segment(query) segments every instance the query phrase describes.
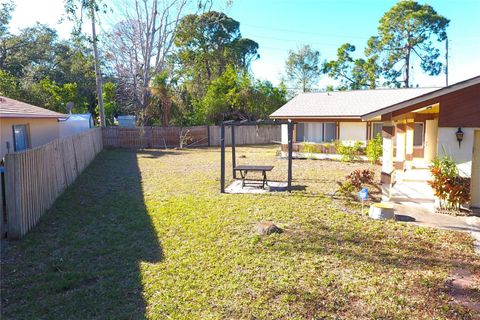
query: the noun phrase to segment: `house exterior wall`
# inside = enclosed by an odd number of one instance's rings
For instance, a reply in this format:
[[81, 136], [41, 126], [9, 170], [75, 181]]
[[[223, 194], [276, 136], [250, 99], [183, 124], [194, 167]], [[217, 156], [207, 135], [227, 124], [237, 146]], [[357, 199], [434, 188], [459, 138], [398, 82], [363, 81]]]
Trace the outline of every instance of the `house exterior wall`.
[[0, 159], [3, 158], [7, 151], [6, 143], [9, 142], [10, 146], [10, 152], [14, 152], [13, 131], [12, 125], [19, 125], [28, 124], [29, 130], [29, 135], [30, 147], [36, 147], [47, 143], [55, 139], [59, 138], [59, 124], [57, 118], [0, 118]]
[[367, 141], [367, 123], [359, 121], [360, 122], [340, 122], [340, 130], [339, 139], [342, 143], [352, 145], [357, 141], [361, 141], [365, 145]]
[[438, 139], [437, 152], [440, 157], [446, 155], [452, 158], [457, 164], [460, 174], [465, 177], [470, 177], [471, 173], [473, 153], [474, 133], [475, 130], [480, 130], [480, 127], [476, 128], [462, 128], [464, 135], [460, 148], [455, 134], [458, 128], [444, 127], [439, 127], [438, 134]]
[[281, 124], [281, 143], [286, 145], [287, 143], [288, 145], [288, 125], [286, 124]]

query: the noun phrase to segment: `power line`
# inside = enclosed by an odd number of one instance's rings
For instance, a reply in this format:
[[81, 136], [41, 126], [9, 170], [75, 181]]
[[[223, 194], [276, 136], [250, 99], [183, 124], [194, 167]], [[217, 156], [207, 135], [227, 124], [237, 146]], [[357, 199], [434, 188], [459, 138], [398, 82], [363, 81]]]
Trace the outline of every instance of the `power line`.
[[365, 37], [366, 36], [361, 36], [343, 35], [337, 34], [323, 33], [313, 32], [298, 30], [288, 29], [276, 28], [264, 26], [253, 25], [241, 23], [240, 26], [246, 26], [254, 28], [269, 30], [276, 31], [286, 32], [298, 34], [305, 34], [322, 36], [333, 37], [342, 37], [349, 38], [364, 39], [364, 40], [369, 38], [369, 36]]
[[337, 48], [344, 42], [336, 43], [335, 43], [313, 42], [307, 40], [305, 41], [297, 39], [278, 38], [274, 37], [261, 36], [255, 35], [252, 40], [256, 39], [256, 38], [272, 40], [277, 41], [287, 42], [304, 43], [309, 43], [307, 44], [315, 45], [321, 47], [329, 46]]

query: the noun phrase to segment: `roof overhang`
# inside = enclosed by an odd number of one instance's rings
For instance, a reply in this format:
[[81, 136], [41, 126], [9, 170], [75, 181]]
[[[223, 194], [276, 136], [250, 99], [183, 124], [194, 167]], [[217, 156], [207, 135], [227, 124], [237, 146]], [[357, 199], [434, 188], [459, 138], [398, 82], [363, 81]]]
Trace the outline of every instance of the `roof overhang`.
[[393, 112], [397, 111], [410, 106], [416, 104], [420, 103], [443, 96], [443, 95], [475, 85], [480, 84], [480, 76], [477, 76], [440, 89], [396, 104], [383, 108], [361, 116], [361, 119], [365, 121]]
[[45, 119], [58, 119], [66, 117], [67, 116], [62, 114], [56, 115], [45, 115], [25, 114], [12, 114], [8, 113], [10, 114], [0, 114], [0, 117], [1, 119], [6, 118], [12, 119], [13, 118], [26, 118]]
[[288, 120], [286, 119], [295, 120], [301, 119], [320, 120], [327, 120], [331, 119], [346, 120], [362, 120], [360, 115], [356, 116], [308, 116], [296, 115], [294, 116], [271, 116], [269, 117], [273, 119], [277, 119]]

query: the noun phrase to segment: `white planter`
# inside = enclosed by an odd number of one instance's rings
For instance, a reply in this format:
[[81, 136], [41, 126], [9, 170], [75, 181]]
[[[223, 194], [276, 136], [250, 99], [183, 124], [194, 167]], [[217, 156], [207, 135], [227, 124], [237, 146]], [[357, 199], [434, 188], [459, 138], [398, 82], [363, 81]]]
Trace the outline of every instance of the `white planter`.
[[386, 220], [395, 219], [393, 204], [384, 202], [382, 203], [376, 203], [371, 205], [369, 209], [369, 217], [373, 219], [380, 220]]

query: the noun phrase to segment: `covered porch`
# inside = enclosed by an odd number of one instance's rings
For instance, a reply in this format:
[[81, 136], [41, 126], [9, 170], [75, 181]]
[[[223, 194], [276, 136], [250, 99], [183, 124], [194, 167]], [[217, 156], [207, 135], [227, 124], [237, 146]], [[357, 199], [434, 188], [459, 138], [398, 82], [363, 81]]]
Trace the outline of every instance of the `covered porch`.
[[475, 212], [480, 206], [480, 77], [476, 77], [425, 94], [421, 96], [390, 106], [362, 116], [363, 121], [382, 121], [383, 150], [381, 179], [382, 187], [382, 197], [383, 201], [404, 202], [410, 202], [430, 205], [434, 208], [434, 194], [427, 182], [432, 179], [430, 174], [429, 167], [433, 159], [438, 156], [447, 156], [455, 162], [460, 177], [467, 178], [470, 182], [470, 201], [463, 204]]
[[437, 156], [438, 140], [438, 125], [440, 104], [438, 103], [419, 105], [381, 115], [383, 143], [382, 172], [381, 178], [382, 186], [382, 200], [389, 200], [393, 198], [402, 201], [431, 204], [433, 207], [434, 199], [433, 193], [427, 182], [431, 179], [429, 168], [430, 163]]

